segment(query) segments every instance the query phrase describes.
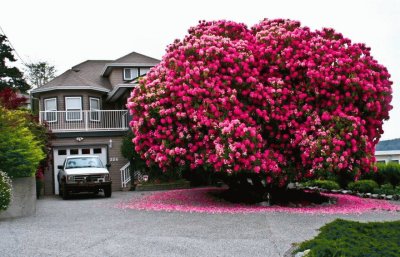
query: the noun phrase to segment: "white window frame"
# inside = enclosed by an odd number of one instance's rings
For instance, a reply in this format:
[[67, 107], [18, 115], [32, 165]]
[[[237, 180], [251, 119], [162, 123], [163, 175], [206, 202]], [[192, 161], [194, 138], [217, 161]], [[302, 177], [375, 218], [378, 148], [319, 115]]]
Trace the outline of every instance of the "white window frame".
[[[124, 68], [123, 71], [123, 79], [127, 81], [132, 80], [138, 77], [139, 75], [139, 69], [137, 68]], [[130, 72], [130, 77], [127, 77], [126, 74], [126, 70], [129, 70]], [[136, 71], [136, 75], [135, 77], [134, 70]]]
[[[73, 96], [75, 97], [65, 97], [65, 103], [66, 117], [66, 121], [82, 121], [82, 97], [78, 96]], [[68, 103], [68, 99], [79, 99], [80, 105], [80, 109], [75, 109], [69, 108]], [[68, 114], [72, 112], [80, 113], [79, 114], [79, 118], [76, 119], [72, 118], [72, 119], [68, 117]]]
[[[150, 67], [141, 67], [140, 70], [140, 76], [144, 76], [145, 75], [150, 71]], [[143, 74], [143, 70], [146, 70], [145, 74], [144, 72]]]
[[[100, 98], [92, 97], [89, 98], [90, 114], [90, 121], [95, 121], [99, 122], [101, 119], [101, 111], [100, 113], [101, 107], [100, 102]], [[92, 101], [97, 101], [98, 103], [98, 109], [94, 109], [92, 106]]]
[[[50, 123], [55, 122], [57, 122], [57, 99], [55, 96], [54, 98], [50, 98], [44, 99], [44, 119], [45, 121]], [[55, 109], [47, 109], [47, 102], [50, 101], [55, 101]], [[48, 118], [52, 118], [53, 114], [54, 115], [54, 119], [50, 119]]]

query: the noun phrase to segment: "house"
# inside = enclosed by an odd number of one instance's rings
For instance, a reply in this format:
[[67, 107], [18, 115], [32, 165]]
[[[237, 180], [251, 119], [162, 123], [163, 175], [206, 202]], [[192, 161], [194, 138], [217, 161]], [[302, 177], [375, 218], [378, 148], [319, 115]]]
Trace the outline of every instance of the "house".
[[32, 98], [39, 102], [39, 121], [47, 125], [52, 134], [49, 167], [45, 174], [45, 194], [58, 194], [57, 166], [63, 164], [65, 157], [71, 155], [91, 154], [100, 156], [104, 164], [111, 163], [110, 172], [113, 183], [112, 191], [122, 190], [130, 182], [129, 167], [129, 162], [121, 155], [120, 150], [123, 136], [127, 134], [130, 117], [125, 105], [131, 89], [137, 85], [137, 78], [146, 74], [150, 68], [158, 64], [159, 60], [134, 52], [115, 60], [87, 60], [73, 67], [41, 87], [31, 90]]
[[377, 144], [375, 152], [375, 156], [378, 163], [388, 163], [390, 162], [399, 163], [400, 159], [400, 138], [396, 139], [388, 140], [381, 141]]
[[31, 103], [30, 96], [27, 94], [23, 94], [18, 92], [17, 95], [18, 98], [24, 98], [25, 100], [21, 105], [21, 107], [31, 110], [29, 109], [33, 109], [31, 107]]

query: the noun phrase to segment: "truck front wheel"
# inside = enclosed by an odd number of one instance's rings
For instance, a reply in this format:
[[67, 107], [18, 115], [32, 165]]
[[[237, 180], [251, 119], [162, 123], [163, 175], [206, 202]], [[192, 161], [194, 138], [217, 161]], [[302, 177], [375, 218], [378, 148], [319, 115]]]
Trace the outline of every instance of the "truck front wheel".
[[65, 201], [66, 200], [69, 198], [69, 193], [67, 187], [65, 183], [63, 183], [62, 186], [62, 197]]
[[110, 184], [109, 186], [107, 186], [103, 189], [104, 191], [104, 196], [107, 198], [111, 197], [112, 193], [111, 186]]

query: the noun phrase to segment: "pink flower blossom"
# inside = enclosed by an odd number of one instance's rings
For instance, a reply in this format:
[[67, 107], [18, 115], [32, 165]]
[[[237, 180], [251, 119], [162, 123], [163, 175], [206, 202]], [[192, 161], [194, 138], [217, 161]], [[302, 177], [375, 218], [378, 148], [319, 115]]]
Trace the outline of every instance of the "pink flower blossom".
[[147, 195], [139, 199], [133, 199], [130, 201], [120, 203], [115, 207], [123, 209], [145, 210], [149, 211], [186, 212], [195, 212], [216, 214], [221, 213], [252, 213], [275, 212], [300, 213], [309, 214], [343, 214], [362, 213], [376, 211], [400, 211], [400, 206], [392, 204], [385, 200], [365, 199], [350, 195], [332, 194], [322, 194], [337, 200], [336, 204], [305, 207], [294, 207], [272, 206], [267, 207], [256, 205], [251, 206], [243, 204], [236, 204], [223, 201], [212, 196], [210, 193], [217, 193], [226, 189], [216, 188], [197, 188], [193, 189], [175, 190], [163, 192], [158, 192]]
[[193, 169], [202, 166], [212, 167], [216, 172], [231, 172], [252, 171], [257, 173], [270, 184], [285, 185], [289, 176], [298, 179], [326, 173], [339, 174], [351, 170], [356, 178], [374, 168], [374, 150], [382, 132], [383, 120], [388, 120], [392, 95], [390, 76], [386, 68], [373, 59], [369, 48], [362, 44], [353, 43], [347, 38], [331, 29], [313, 31], [307, 27], [301, 27], [300, 22], [281, 19], [266, 19], [249, 29], [246, 25], [230, 21], [204, 21], [189, 29], [188, 35], [168, 46], [167, 51], [161, 62], [146, 75], [132, 92], [127, 104], [133, 119], [130, 125], [135, 135], [135, 149], [149, 165], [158, 165], [164, 169], [172, 170], [183, 161]]

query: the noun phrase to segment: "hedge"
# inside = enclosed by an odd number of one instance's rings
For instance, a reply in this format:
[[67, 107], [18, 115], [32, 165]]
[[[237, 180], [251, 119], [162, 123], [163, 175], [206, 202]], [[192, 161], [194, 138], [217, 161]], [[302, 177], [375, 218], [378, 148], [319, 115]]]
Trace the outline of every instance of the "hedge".
[[332, 190], [336, 190], [340, 189], [340, 187], [337, 182], [328, 180], [313, 180], [308, 182], [307, 183], [306, 181], [305, 186], [314, 186], [325, 189]]
[[362, 193], [367, 193], [372, 192], [380, 186], [374, 181], [372, 180], [360, 180], [355, 182], [349, 183], [348, 188], [353, 191], [356, 191]]
[[365, 180], [374, 180], [377, 184], [381, 185], [390, 183], [393, 187], [400, 185], [400, 164], [391, 162], [391, 163], [386, 164], [378, 163], [376, 165], [378, 169], [377, 172], [373, 172], [365, 173], [362, 175], [360, 179]]

